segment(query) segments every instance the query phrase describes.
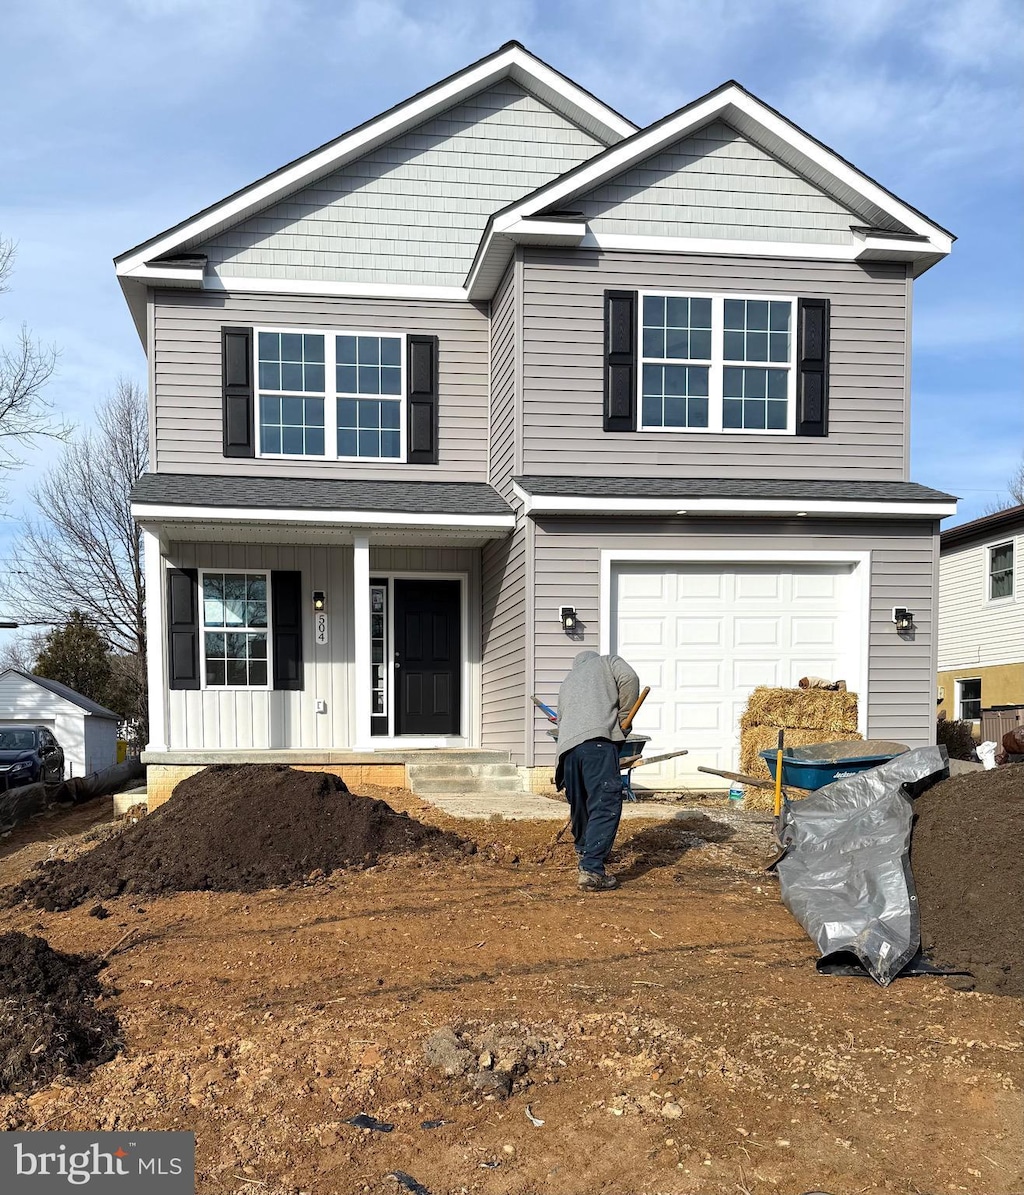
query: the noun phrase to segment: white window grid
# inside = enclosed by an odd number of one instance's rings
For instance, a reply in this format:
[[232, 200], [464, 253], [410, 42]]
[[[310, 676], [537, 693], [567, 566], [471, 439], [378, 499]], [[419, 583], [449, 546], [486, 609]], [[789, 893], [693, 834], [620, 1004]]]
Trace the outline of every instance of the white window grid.
[[[200, 616], [199, 621], [199, 646], [202, 689], [214, 692], [247, 691], [269, 691], [273, 689], [273, 617], [271, 583], [271, 574], [269, 570], [225, 566], [200, 569], [198, 578], [199, 586], [198, 600]], [[265, 632], [267, 640], [267, 683], [263, 685], [207, 684], [206, 631], [213, 633], [252, 633]], [[261, 576], [265, 578], [267, 614], [265, 628], [248, 628], [207, 625], [205, 606], [205, 580], [208, 575], [219, 576], [227, 574], [242, 575], [248, 577]]]
[[[1016, 539], [1009, 539], [986, 545], [984, 554], [985, 564], [985, 575], [984, 580], [986, 601], [990, 603], [1012, 602], [1015, 598], [1017, 583], [1017, 562]], [[1010, 548], [1010, 560], [1009, 569], [1000, 571], [1010, 571], [1010, 592], [999, 596], [993, 596], [992, 592], [994, 576], [993, 566], [995, 553], [1006, 548]]]
[[[253, 329], [254, 416], [256, 440], [256, 456], [261, 458], [294, 461], [317, 461], [330, 460], [374, 464], [405, 464], [407, 457], [407, 333], [377, 328], [336, 328], [281, 326], [260, 326]], [[325, 393], [321, 395], [304, 392], [262, 390], [259, 385], [259, 337], [261, 333], [313, 335], [324, 337]], [[336, 387], [337, 367], [336, 338], [342, 336], [391, 338], [399, 340], [400, 393], [396, 395], [360, 395], [338, 391]], [[271, 397], [322, 397], [324, 402], [324, 420], [325, 450], [323, 455], [300, 455], [263, 451], [261, 417], [261, 394]], [[338, 400], [342, 398], [388, 400], [397, 404], [399, 411], [399, 455], [395, 457], [379, 457], [340, 455], [338, 451]]]
[[[672, 289], [659, 288], [638, 291], [636, 335], [638, 349], [637, 360], [636, 399], [638, 406], [638, 429], [669, 434], [716, 434], [750, 436], [777, 436], [796, 435], [796, 371], [797, 297], [792, 295], [719, 292], [715, 293], [693, 289]], [[694, 359], [648, 358], [643, 355], [643, 302], [645, 297], [707, 299], [711, 300], [712, 353], [710, 362]], [[670, 427], [643, 423], [643, 364], [709, 366], [708, 405], [708, 427]], [[724, 360], [724, 305], [726, 299], [789, 303], [791, 312], [790, 327], [789, 359], [785, 362], [752, 362]], [[727, 428], [723, 426], [724, 369], [726, 365], [742, 368], [772, 368], [787, 371], [787, 420], [785, 428], [771, 429]]]

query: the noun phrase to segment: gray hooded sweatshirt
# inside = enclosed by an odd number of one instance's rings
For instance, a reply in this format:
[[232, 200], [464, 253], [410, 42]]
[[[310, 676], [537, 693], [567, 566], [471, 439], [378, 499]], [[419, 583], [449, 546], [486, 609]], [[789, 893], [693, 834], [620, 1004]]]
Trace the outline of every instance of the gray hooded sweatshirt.
[[559, 759], [571, 749], [588, 740], [603, 739], [620, 742], [626, 738], [619, 725], [639, 697], [639, 679], [630, 665], [617, 655], [600, 656], [595, 651], [583, 651], [576, 656], [572, 668], [560, 687], [558, 701], [558, 730], [557, 747]]

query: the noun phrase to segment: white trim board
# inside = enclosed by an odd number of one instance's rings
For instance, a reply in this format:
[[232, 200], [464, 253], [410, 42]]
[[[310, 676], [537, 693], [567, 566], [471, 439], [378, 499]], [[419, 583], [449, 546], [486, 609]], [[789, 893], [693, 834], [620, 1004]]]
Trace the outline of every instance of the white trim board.
[[114, 258], [118, 274], [123, 274], [200, 239], [207, 239], [220, 229], [241, 220], [286, 195], [368, 153], [458, 102], [508, 77], [515, 80], [592, 132], [600, 140], [610, 145], [635, 133], [637, 127], [516, 43], [509, 43], [494, 53], [403, 102], [396, 107], [192, 217], [173, 228]]
[[131, 513], [138, 522], [257, 523], [298, 523], [361, 527], [394, 526], [472, 529], [510, 531], [515, 527], [515, 515], [490, 515], [422, 514], [401, 512], [339, 511], [309, 509], [303, 510], [251, 507], [247, 508], [207, 507], [162, 504], [132, 504]]
[[783, 515], [832, 517], [837, 516], [875, 516], [909, 518], [942, 518], [955, 513], [956, 503], [863, 501], [830, 499], [761, 499], [698, 497], [662, 498], [581, 497], [553, 495], [530, 495], [514, 482], [513, 491], [523, 504], [525, 514], [562, 514], [601, 515], [614, 518], [624, 515], [643, 514], [684, 517], [705, 514], [720, 514], [764, 516]]
[[599, 558], [599, 652], [607, 655], [611, 649], [611, 583], [613, 567], [618, 564], [641, 563], [656, 565], [719, 563], [725, 565], [760, 563], [782, 566], [801, 563], [820, 564], [852, 564], [851, 583], [855, 588], [853, 604], [857, 613], [858, 626], [847, 628], [860, 636], [859, 668], [860, 674], [850, 688], [858, 694], [858, 731], [864, 738], [868, 738], [870, 665], [871, 575], [871, 551], [794, 550], [780, 551], [760, 549], [714, 550], [694, 549], [656, 549], [602, 549]]

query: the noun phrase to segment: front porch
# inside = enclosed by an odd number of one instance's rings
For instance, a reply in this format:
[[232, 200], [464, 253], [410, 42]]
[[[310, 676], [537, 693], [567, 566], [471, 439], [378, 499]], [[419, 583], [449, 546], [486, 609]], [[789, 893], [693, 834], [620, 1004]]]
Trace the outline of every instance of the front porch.
[[[309, 481], [301, 506], [294, 479], [248, 479], [266, 499], [284, 500], [281, 481], [293, 506], [227, 507], [227, 500], [239, 501], [238, 487], [214, 486], [206, 504], [137, 502], [133, 509], [144, 530], [149, 634], [150, 739], [144, 758], [161, 789], [183, 770], [223, 762], [285, 762], [299, 766], [343, 768], [358, 781], [361, 767], [378, 769], [377, 783], [406, 785], [406, 754], [434, 750], [475, 750], [481, 746], [481, 547], [510, 533], [515, 517], [489, 486], [359, 483], [361, 500], [381, 510], [353, 510], [346, 483], [332, 482], [329, 495]], [[165, 493], [169, 480], [206, 489], [228, 479], [156, 476], [147, 479]], [[348, 509], [315, 508], [316, 498], [350, 499]], [[415, 512], [386, 509], [399, 502], [428, 508]]]

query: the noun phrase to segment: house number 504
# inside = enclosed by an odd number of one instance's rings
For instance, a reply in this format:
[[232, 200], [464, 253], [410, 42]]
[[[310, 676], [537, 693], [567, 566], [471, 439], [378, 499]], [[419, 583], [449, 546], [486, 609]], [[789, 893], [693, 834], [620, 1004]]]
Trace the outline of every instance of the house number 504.
[[324, 610], [315, 614], [315, 642], [319, 645], [326, 645], [328, 642], [328, 625], [327, 614]]

